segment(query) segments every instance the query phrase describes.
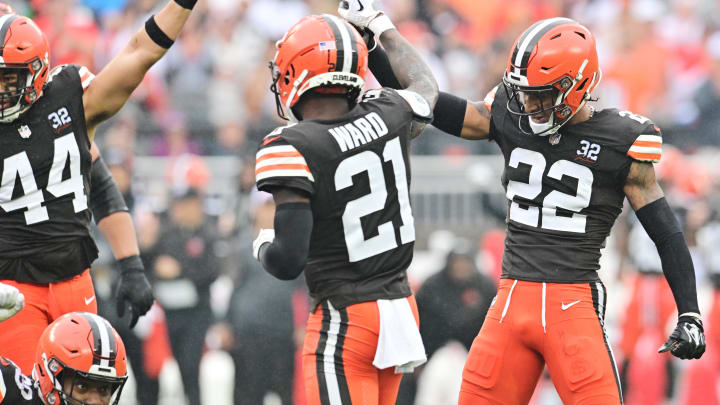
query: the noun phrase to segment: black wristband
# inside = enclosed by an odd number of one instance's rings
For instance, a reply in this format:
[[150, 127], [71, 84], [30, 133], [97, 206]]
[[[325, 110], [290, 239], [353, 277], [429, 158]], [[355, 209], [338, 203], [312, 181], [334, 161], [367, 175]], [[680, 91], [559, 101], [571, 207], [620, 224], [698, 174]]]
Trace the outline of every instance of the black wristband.
[[96, 223], [111, 214], [118, 212], [125, 212], [129, 211], [128, 207], [103, 158], [100, 155], [92, 164], [90, 183], [90, 190], [89, 207]]
[[197, 1], [198, 0], [174, 0], [176, 4], [186, 9], [192, 10], [195, 5], [196, 5]]
[[441, 130], [449, 134], [460, 137], [464, 124], [464, 120], [467, 107], [467, 100], [441, 91], [433, 111], [434, 117], [432, 125]]
[[120, 269], [121, 273], [136, 272], [144, 272], [144, 266], [142, 261], [138, 255], [134, 255], [118, 260], [117, 263]]
[[148, 18], [145, 24], [145, 29], [148, 35], [154, 43], [165, 49], [169, 48], [173, 45], [174, 41], [165, 34], [157, 24], [154, 18], [154, 14]]

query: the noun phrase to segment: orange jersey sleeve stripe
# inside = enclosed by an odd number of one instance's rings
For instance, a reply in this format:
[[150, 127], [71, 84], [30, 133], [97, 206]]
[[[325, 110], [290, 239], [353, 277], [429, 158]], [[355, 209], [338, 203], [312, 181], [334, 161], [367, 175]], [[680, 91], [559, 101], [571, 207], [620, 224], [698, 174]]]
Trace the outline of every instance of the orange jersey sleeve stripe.
[[298, 152], [274, 152], [276, 153], [271, 153], [263, 155], [257, 158], [256, 163], [269, 159], [274, 158], [298, 157], [302, 158], [303, 156]]
[[307, 165], [297, 164], [279, 164], [275, 165], [271, 165], [256, 169], [255, 172], [256, 176], [261, 173], [276, 170], [301, 170], [310, 173], [310, 169]]
[[657, 162], [661, 159], [661, 154], [659, 153], [643, 153], [631, 151], [629, 151], [627, 155], [637, 160], [646, 161], [652, 161]]
[[632, 146], [647, 147], [654, 147], [659, 148], [662, 146], [662, 142], [646, 141], [636, 140], [633, 144]]

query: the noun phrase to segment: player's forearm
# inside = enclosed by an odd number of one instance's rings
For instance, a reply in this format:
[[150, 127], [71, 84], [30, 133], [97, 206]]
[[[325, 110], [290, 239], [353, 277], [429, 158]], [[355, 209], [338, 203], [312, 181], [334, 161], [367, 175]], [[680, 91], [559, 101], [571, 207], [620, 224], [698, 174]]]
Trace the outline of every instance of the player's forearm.
[[188, 18], [191, 10], [181, 6], [176, 1], [191, 2], [191, 0], [172, 0], [158, 13], [147, 20], [145, 25], [138, 30], [123, 50], [111, 60], [109, 64], [100, 72], [90, 85], [83, 96], [83, 100], [88, 126], [88, 132], [92, 133], [97, 125], [110, 117], [120, 110], [132, 93], [143, 80], [147, 72], [167, 51], [179, 34]]
[[402, 87], [415, 92], [422, 96], [434, 108], [438, 95], [438, 85], [430, 69], [419, 54], [399, 32], [395, 29], [389, 29], [381, 34], [380, 38], [381, 42], [385, 49], [397, 81]]
[[308, 203], [285, 203], [277, 205], [274, 222], [275, 236], [273, 242], [264, 244], [260, 249], [258, 256], [265, 269], [276, 278], [284, 280], [296, 279], [303, 270], [307, 260], [313, 224], [312, 212]]
[[678, 222], [664, 197], [644, 206], [636, 211], [637, 216], [647, 233], [656, 245], [661, 260], [663, 272], [671, 289], [676, 302], [679, 315], [694, 314], [699, 314], [699, 308], [697, 298], [695, 274], [691, 256]]
[[176, 40], [190, 15], [191, 10], [181, 6], [173, 0], [168, 2], [164, 8], [158, 13], [151, 17], [154, 22], [154, 26], [150, 20], [138, 30], [124, 51], [133, 54], [143, 74], [139, 77], [135, 77], [136, 84], [133, 88], [137, 86], [144, 76], [144, 73], [165, 54], [174, 41]]
[[[432, 125], [444, 132], [467, 139], [487, 139], [487, 130], [483, 130], [483, 121], [488, 123], [490, 118], [488, 109], [481, 103], [474, 103], [462, 98], [440, 91], [433, 111], [433, 118]], [[377, 46], [374, 50], [369, 53], [369, 66], [372, 73], [383, 87], [398, 89], [402, 87], [395, 75], [386, 52], [382, 47]]]
[[118, 260], [139, 254], [139, 249], [134, 228], [131, 217], [128, 212], [119, 211], [102, 218], [97, 224], [99, 229], [110, 245], [114, 257]]

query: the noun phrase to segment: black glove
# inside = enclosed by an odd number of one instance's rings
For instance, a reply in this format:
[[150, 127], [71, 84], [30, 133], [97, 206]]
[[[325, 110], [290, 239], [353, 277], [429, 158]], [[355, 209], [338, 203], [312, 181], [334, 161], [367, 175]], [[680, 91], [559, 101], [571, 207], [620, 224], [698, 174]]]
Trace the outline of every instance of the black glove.
[[129, 327], [133, 328], [137, 322], [138, 318], [148, 312], [152, 305], [154, 300], [150, 284], [144, 273], [144, 266], [139, 256], [135, 255], [119, 260], [117, 263], [120, 268], [121, 276], [116, 290], [117, 310], [119, 318], [124, 316], [126, 306], [130, 305], [130, 320]]
[[701, 319], [691, 316], [681, 316], [678, 321], [676, 328], [665, 343], [659, 348], [659, 353], [669, 351], [675, 356], [681, 359], [699, 359], [705, 351], [706, 346], [703, 326]]

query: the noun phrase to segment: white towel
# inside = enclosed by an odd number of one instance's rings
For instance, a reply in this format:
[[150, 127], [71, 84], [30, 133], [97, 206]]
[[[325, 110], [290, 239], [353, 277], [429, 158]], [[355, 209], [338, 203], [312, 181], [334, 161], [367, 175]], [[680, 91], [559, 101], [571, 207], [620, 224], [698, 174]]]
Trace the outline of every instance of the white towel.
[[393, 300], [377, 300], [379, 310], [380, 328], [377, 348], [373, 364], [377, 368], [384, 369], [395, 365], [395, 374], [412, 372], [414, 368], [426, 362], [427, 359], [420, 333], [407, 297]]

